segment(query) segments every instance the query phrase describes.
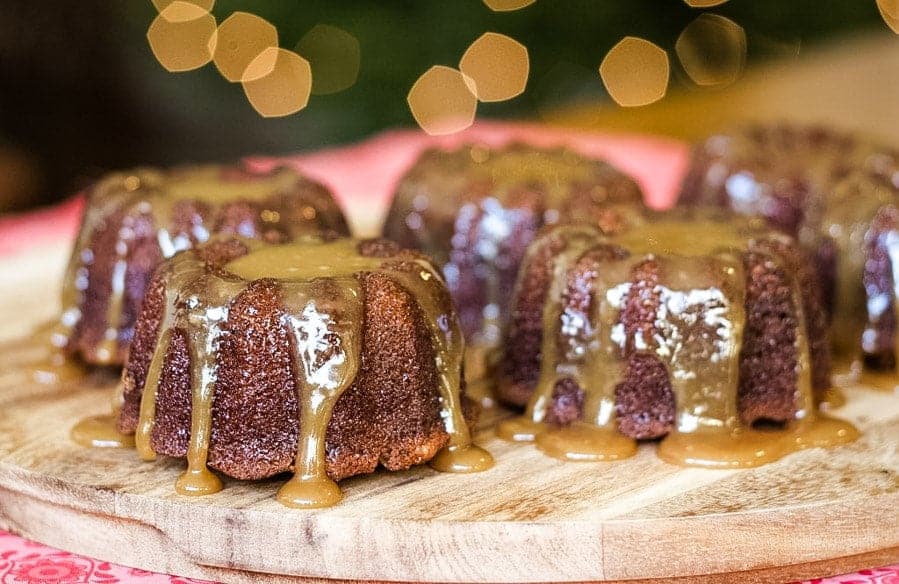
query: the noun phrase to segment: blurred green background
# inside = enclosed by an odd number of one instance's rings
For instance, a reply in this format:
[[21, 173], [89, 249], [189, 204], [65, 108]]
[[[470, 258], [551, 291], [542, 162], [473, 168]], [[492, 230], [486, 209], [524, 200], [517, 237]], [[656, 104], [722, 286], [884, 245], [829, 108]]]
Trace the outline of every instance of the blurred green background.
[[[613, 108], [596, 69], [604, 56], [624, 35], [641, 36], [673, 54], [674, 43], [683, 28], [704, 11], [729, 17], [746, 30], [749, 68], [772, 61], [795, 59], [829, 40], [879, 33], [887, 29], [873, 0], [734, 0], [710, 9], [692, 9], [681, 0], [542, 0], [515, 12], [493, 12], [480, 0], [427, 1], [217, 0], [213, 13], [220, 22], [237, 9], [252, 12], [277, 25], [281, 47], [293, 49], [304, 33], [320, 22], [340, 27], [355, 36], [361, 47], [361, 68], [356, 84], [341, 93], [312, 97], [306, 109], [287, 118], [263, 119], [251, 108], [239, 85], [227, 83], [210, 64], [196, 71], [174, 74], [162, 69], [145, 41], [147, 28], [158, 12], [149, 0], [114, 2], [107, 0], [4, 0], [0, 5], [0, 178], [0, 211], [58, 200], [106, 169], [138, 165], [232, 159], [248, 153], [283, 153], [357, 140], [383, 129], [415, 125], [404, 98], [417, 77], [434, 64], [454, 66], [470, 43], [487, 30], [507, 34], [528, 47], [531, 66], [526, 92], [508, 102], [479, 105], [478, 116], [546, 120], [552, 113], [580, 104], [604, 104]], [[673, 57], [668, 99], [697, 91]]]

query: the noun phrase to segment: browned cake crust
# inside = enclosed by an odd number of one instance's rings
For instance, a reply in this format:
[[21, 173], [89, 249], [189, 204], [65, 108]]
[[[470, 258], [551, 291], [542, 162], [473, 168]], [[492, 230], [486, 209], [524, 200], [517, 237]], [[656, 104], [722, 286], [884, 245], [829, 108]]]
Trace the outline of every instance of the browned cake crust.
[[400, 182], [384, 228], [384, 235], [407, 247], [424, 251], [442, 267], [458, 310], [466, 339], [472, 342], [483, 329], [485, 307], [496, 303], [500, 318], [507, 313], [519, 266], [527, 247], [541, 226], [558, 222], [579, 221], [599, 225], [608, 230], [618, 229], [628, 214], [620, 208], [643, 209], [643, 195], [635, 181], [606, 162], [586, 158], [563, 148], [544, 149], [518, 143], [494, 150], [474, 145], [465, 145], [454, 151], [432, 150], [425, 151]]
[[[831, 323], [838, 350], [850, 359], [860, 355], [867, 367], [875, 369], [895, 369], [897, 346], [894, 307], [898, 299], [891, 284], [893, 268], [878, 217], [886, 218], [899, 203], [899, 152], [858, 137], [822, 127], [783, 124], [753, 125], [736, 129], [731, 133], [713, 136], [694, 148], [688, 172], [682, 186], [679, 205], [685, 207], [710, 206], [729, 208], [740, 213], [763, 217], [773, 226], [799, 238], [810, 251], [818, 273], [826, 321]], [[811, 336], [812, 343], [821, 337]]]
[[865, 364], [876, 369], [896, 369], [896, 353], [894, 349], [896, 338], [895, 282], [893, 276], [893, 259], [890, 254], [890, 245], [896, 246], [895, 238], [899, 230], [899, 209], [891, 205], [882, 208], [877, 212], [865, 237], [865, 260], [863, 283], [868, 298], [873, 301], [868, 302], [868, 317], [865, 330], [862, 336], [862, 347]]
[[748, 424], [760, 419], [783, 421], [792, 418], [796, 411], [795, 401], [798, 369], [796, 344], [797, 330], [801, 325], [794, 302], [793, 291], [788, 284], [790, 276], [785, 267], [773, 264], [768, 256], [749, 251], [743, 259], [747, 274], [746, 283], [746, 319], [740, 363], [740, 386], [738, 407], [743, 421]]
[[[738, 412], [743, 423], [750, 424], [760, 420], [783, 422], [794, 418], [797, 412], [798, 363], [797, 358], [797, 332], [804, 322], [809, 340], [821, 336], [809, 346], [815, 374], [812, 382], [819, 391], [829, 387], [829, 350], [823, 309], [808, 262], [801, 264], [802, 252], [788, 238], [779, 236], [756, 242], [741, 256], [745, 272], [745, 319], [739, 363]], [[523, 407], [534, 392], [540, 375], [544, 329], [544, 312], [556, 257], [569, 245], [563, 229], [554, 228], [534, 242], [523, 265], [505, 341], [506, 354], [497, 389], [499, 400], [514, 406]], [[667, 367], [659, 358], [625, 345], [622, 350], [621, 379], [615, 389], [615, 408], [619, 432], [634, 439], [660, 438], [674, 429], [676, 405]], [[598, 242], [579, 257], [562, 277], [566, 278], [560, 318], [575, 323], [558, 341], [564, 356], [566, 341], [573, 346], [584, 346], [584, 340], [571, 335], [590, 334], [594, 310], [596, 282], [610, 260], [628, 258], [630, 252], [615, 245]], [[645, 339], [660, 333], [656, 328], [660, 299], [657, 289], [661, 267], [654, 259], [643, 260], [630, 270], [631, 287], [618, 318], [629, 343], [639, 329]], [[564, 425], [580, 418], [585, 393], [574, 379], [562, 376], [556, 384], [546, 421]], [[797, 312], [798, 282], [813, 288], [804, 292]]]
[[[427, 461], [450, 440], [441, 417], [434, 349], [423, 313], [412, 294], [384, 273], [364, 272], [357, 275], [365, 297], [361, 366], [353, 384], [339, 397], [326, 431], [327, 473], [334, 480], [372, 471], [380, 464], [390, 470], [400, 470]], [[212, 430], [208, 466], [238, 479], [262, 479], [294, 468], [299, 428], [296, 386], [290, 361], [289, 336], [283, 321], [282, 290], [276, 281], [264, 279], [254, 281], [230, 303], [218, 359], [218, 374], [212, 411]], [[161, 455], [180, 457], [187, 455], [191, 424], [191, 389], [185, 331], [176, 328], [167, 356], [156, 402], [157, 412], [151, 447]], [[125, 433], [134, 432], [138, 424], [142, 391], [159, 332], [166, 283], [158, 274], [152, 281], [138, 321], [130, 357], [123, 375], [125, 390], [118, 428]], [[384, 239], [363, 242], [358, 249], [366, 257], [398, 256], [400, 269], [421, 270], [412, 252], [398, 252], [397, 245]], [[247, 252], [238, 242], [208, 244], [200, 250], [212, 270]], [[443, 285], [431, 286], [440, 306], [451, 314], [451, 301]], [[471, 422], [476, 414], [474, 404], [462, 396], [466, 418]]]
[[[69, 332], [64, 352], [92, 364], [119, 365], [124, 363], [143, 296], [154, 269], [166, 254], [160, 247], [159, 234], [163, 229], [171, 240], [181, 239], [181, 246], [194, 246], [214, 234], [232, 234], [272, 241], [288, 240], [298, 234], [329, 230], [348, 235], [349, 229], [344, 217], [328, 189], [287, 169], [274, 169], [272, 173], [291, 173], [296, 178], [288, 190], [270, 192], [261, 197], [236, 199], [217, 204], [196, 200], [158, 200], [164, 195], [155, 188], [128, 190], [127, 181], [149, 173], [177, 183], [177, 173], [192, 172], [190, 168], [172, 170], [169, 175], [143, 170], [111, 175], [90, 190], [80, 236], [72, 255], [66, 283], [68, 299], [64, 298], [64, 309], [76, 308], [81, 315]], [[113, 280], [117, 262], [126, 264], [123, 295], [117, 323], [109, 323], [110, 302], [114, 302]], [[222, 167], [222, 182], [241, 180], [248, 175], [243, 169]], [[117, 340], [111, 352], [100, 348], [109, 327], [118, 328]], [[125, 246], [125, 254], [117, 254], [117, 246]]]
[[495, 389], [497, 396], [506, 403], [517, 406], [523, 406], [535, 388], [540, 371], [541, 345], [543, 337], [543, 307], [546, 301], [553, 275], [552, 260], [565, 246], [564, 238], [551, 234], [534, 242], [522, 267], [519, 284], [512, 299], [501, 375], [503, 380]]

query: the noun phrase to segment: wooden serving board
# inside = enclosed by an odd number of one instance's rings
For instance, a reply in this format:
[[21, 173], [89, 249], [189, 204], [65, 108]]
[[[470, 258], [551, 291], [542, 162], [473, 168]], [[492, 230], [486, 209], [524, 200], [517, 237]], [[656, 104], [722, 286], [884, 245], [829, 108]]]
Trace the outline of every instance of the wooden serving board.
[[[848, 404], [836, 412], [864, 431], [859, 442], [837, 450], [806, 450], [764, 467], [741, 472], [678, 468], [656, 459], [651, 444], [643, 445], [636, 457], [617, 463], [570, 463], [548, 458], [529, 445], [516, 445], [497, 440], [486, 423], [476, 436], [498, 462], [491, 471], [474, 475], [440, 474], [426, 467], [344, 480], [345, 501], [332, 509], [312, 511], [288, 510], [273, 500], [281, 479], [249, 484], [229, 480], [221, 494], [195, 499], [175, 495], [172, 485], [184, 465], [179, 461], [140, 462], [132, 450], [88, 450], [69, 441], [69, 429], [81, 418], [108, 412], [111, 390], [98, 377], [67, 385], [38, 385], [5, 366], [0, 352], [0, 527], [52, 546], [143, 569], [234, 582], [285, 582], [329, 579], [437, 582], [512, 582], [591, 581], [682, 578], [687, 581], [780, 581], [838, 573], [899, 560], [899, 394], [861, 387], [847, 388]], [[25, 335], [33, 324], [55, 313], [56, 281], [67, 251], [63, 245], [0, 261], [0, 336], [11, 339]], [[484, 422], [508, 414], [496, 410]], [[7, 352], [18, 344], [7, 340]]]

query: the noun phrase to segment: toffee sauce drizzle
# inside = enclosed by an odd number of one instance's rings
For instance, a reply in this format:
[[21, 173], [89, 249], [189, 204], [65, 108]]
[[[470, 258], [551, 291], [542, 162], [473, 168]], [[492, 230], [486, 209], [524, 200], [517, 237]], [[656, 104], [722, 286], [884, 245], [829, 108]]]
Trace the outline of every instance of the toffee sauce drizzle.
[[[437, 150], [426, 152], [399, 187], [400, 197], [410, 196], [410, 211], [405, 217], [387, 219], [404, 222], [414, 233], [420, 248], [425, 250], [443, 266], [451, 290], [463, 269], [458, 261], [470, 261], [472, 248], [477, 273], [484, 292], [484, 305], [478, 330], [468, 338], [465, 360], [467, 379], [475, 390], [485, 388], [501, 342], [506, 302], [503, 296], [501, 267], [521, 259], [510, 256], [507, 240], [510, 236], [509, 225], [526, 230], [558, 222], [566, 212], [564, 208], [575, 190], [587, 189], [598, 202], [622, 196], [611, 191], [624, 188], [622, 177], [609, 163], [584, 157], [569, 149], [561, 147], [543, 149], [515, 142], [499, 150], [480, 145], [466, 145], [452, 151]], [[524, 225], [530, 216], [510, 202], [510, 198], [528, 189], [539, 193], [545, 207], [533, 226]], [[433, 228], [423, 218], [423, 214], [436, 214], [454, 225], [454, 233], [442, 235], [447, 241], [434, 237]], [[480, 200], [459, 202], [459, 193], [489, 188], [489, 195]], [[472, 398], [483, 403], [490, 398], [485, 390]]]
[[[401, 269], [392, 258], [365, 257], [357, 252], [357, 240], [345, 239], [324, 243], [286, 244], [266, 247], [248, 239], [249, 253], [226, 264], [221, 271], [211, 271], [194, 253], [177, 254], [166, 266], [166, 300], [159, 338], [142, 393], [139, 423], [135, 441], [138, 452], [146, 461], [155, 458], [152, 442], [156, 403], [162, 366], [174, 329], [187, 330], [192, 384], [192, 420], [186, 471], [179, 477], [175, 489], [182, 495], [207, 495], [223, 488], [220, 479], [207, 468], [216, 380], [216, 352], [223, 324], [228, 320], [228, 303], [254, 280], [265, 278], [275, 279], [283, 291], [284, 324], [291, 333], [292, 364], [299, 405], [299, 433], [294, 476], [279, 490], [278, 501], [287, 506], [297, 508], [330, 507], [343, 497], [336, 483], [328, 477], [325, 441], [327, 426], [338, 398], [355, 380], [361, 364], [364, 294], [356, 274], [367, 271], [385, 272], [415, 297], [431, 333], [439, 382], [441, 414], [450, 442], [430, 463], [435, 469], [448, 472], [478, 472], [493, 466], [491, 455], [473, 443], [461, 409], [460, 376], [464, 342], [457, 322], [436, 299], [432, 286], [443, 283], [430, 263], [416, 259], [418, 270]], [[318, 290], [324, 286], [341, 294], [334, 310], [317, 305]]]
[[[857, 439], [858, 431], [848, 423], [818, 414], [812, 391], [809, 350], [798, 287], [794, 284], [792, 304], [798, 319], [795, 344], [797, 357], [796, 417], [781, 431], [760, 431], [744, 425], [738, 416], [739, 360], [746, 317], [743, 254], [751, 244], [751, 235], [713, 222], [704, 225], [663, 221], [647, 224], [615, 237], [603, 237], [596, 228], [571, 226], [562, 230], [566, 248], [554, 259], [552, 284], [544, 306], [540, 377], [523, 416], [501, 423], [497, 434], [511, 441], [534, 441], [539, 449], [552, 456], [575, 461], [616, 461], [636, 454], [637, 442], [617, 432], [615, 390], [624, 375], [624, 348], [653, 355], [666, 365], [676, 404], [674, 430], [659, 443], [657, 454], [662, 459], [678, 465], [728, 469], [755, 467], [804, 448], [837, 446]], [[654, 324], [663, 334], [645, 335], [640, 329], [628, 335], [618, 318], [630, 293], [644, 294], [631, 283], [633, 269], [648, 258], [659, 264], [660, 282], [649, 292], [660, 297]], [[562, 300], [568, 273], [578, 259], [596, 246], [617, 244], [633, 252], [622, 259], [605, 260], [592, 285], [590, 315], [571, 313]], [[567, 378], [575, 380], [585, 393], [582, 419], [560, 429], [545, 422], [557, 381]], [[690, 255], [675, 255], [670, 248], [689, 251]], [[781, 261], [775, 253], [767, 258], [774, 262]]]
[[[211, 226], [204, 225], [200, 216], [187, 232], [173, 233], [170, 226], [173, 210], [180, 201], [188, 200], [207, 205], [220, 205], [243, 200], [264, 200], [289, 191], [300, 179], [292, 172], [280, 170], [268, 175], [243, 175], [231, 181], [221, 175], [225, 169], [213, 166], [179, 169], [166, 173], [148, 169], [139, 169], [129, 174], [119, 173], [111, 175], [97, 184], [90, 193], [87, 207], [65, 275], [61, 297], [62, 312], [59, 320], [39, 327], [32, 335], [46, 339], [46, 351], [31, 363], [32, 379], [42, 383], [54, 383], [76, 379], [84, 375], [84, 368], [63, 354], [69, 339], [82, 318], [81, 307], [84, 292], [88, 286], [88, 267], [95, 260], [91, 239], [117, 209], [132, 208], [139, 214], [150, 217], [162, 257], [167, 259], [176, 253], [208, 240]], [[113, 249], [116, 256], [110, 275], [108, 304], [106, 310], [106, 329], [96, 349], [95, 360], [98, 364], [115, 364], [119, 355], [124, 314], [123, 307], [127, 290], [126, 281], [129, 259], [140, 230], [134, 224], [126, 223], [119, 229]], [[263, 211], [260, 217], [262, 221], [277, 223], [281, 218], [276, 211]], [[315, 209], [308, 206], [308, 210], [314, 218]]]

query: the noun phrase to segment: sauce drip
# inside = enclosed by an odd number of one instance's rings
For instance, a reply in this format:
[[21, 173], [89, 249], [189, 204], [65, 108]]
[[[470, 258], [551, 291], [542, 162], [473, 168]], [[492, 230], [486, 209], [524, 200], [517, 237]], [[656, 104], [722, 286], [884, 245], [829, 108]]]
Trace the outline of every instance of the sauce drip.
[[71, 439], [79, 445], [90, 448], [105, 448], [128, 449], [135, 447], [133, 436], [120, 433], [116, 428], [116, 415], [103, 415], [84, 419], [73, 427], [70, 434]]
[[[469, 430], [461, 411], [460, 378], [464, 341], [449, 307], [437, 301], [442, 280], [427, 261], [362, 256], [356, 240], [343, 239], [330, 242], [306, 241], [302, 243], [267, 246], [251, 240], [244, 241], [250, 252], [225, 264], [220, 270], [209, 269], [195, 253], [178, 254], [165, 266], [166, 297], [158, 344], [151, 361], [141, 399], [140, 416], [135, 441], [140, 455], [149, 461], [155, 456], [152, 441], [157, 395], [165, 357], [175, 331], [187, 331], [192, 391], [191, 428], [186, 470], [175, 487], [183, 495], [205, 495], [221, 489], [221, 480], [207, 468], [217, 379], [216, 354], [231, 299], [241, 293], [254, 279], [273, 278], [280, 286], [284, 311], [282, 321], [291, 336], [291, 360], [298, 401], [298, 439], [294, 476], [279, 490], [278, 501], [293, 508], [315, 508], [333, 505], [343, 497], [338, 486], [327, 474], [326, 433], [333, 409], [340, 396], [355, 381], [361, 364], [364, 293], [357, 276], [360, 272], [375, 271], [387, 274], [411, 294], [424, 314], [434, 345], [441, 413], [450, 443], [433, 458], [433, 467], [450, 472], [474, 472], [488, 469], [493, 463], [488, 453], [472, 443]], [[416, 262], [416, 269], [408, 270], [408, 261]]]
[[[744, 468], [776, 460], [793, 451], [811, 447], [829, 447], [852, 442], [859, 434], [850, 424], [818, 414], [812, 390], [809, 347], [799, 287], [793, 284], [791, 302], [796, 318], [796, 419], [783, 430], [766, 432], [744, 426], [738, 413], [739, 364], [746, 313], [744, 252], [751, 247], [758, 254], [765, 248], [752, 242], [759, 231], [748, 223], [727, 224], [663, 220], [638, 226], [618, 236], [608, 237], [582, 226], [557, 229], [566, 246], [553, 260], [553, 276], [544, 309], [540, 375], [523, 416], [500, 423], [497, 435], [511, 441], [535, 441], [539, 449], [550, 456], [575, 461], [619, 460], [636, 453], [636, 441], [619, 434], [616, 416], [616, 388], [624, 378], [625, 354], [647, 353], [665, 364], [676, 406], [674, 428], [658, 447], [659, 457], [676, 464], [712, 468]], [[561, 427], [546, 422], [559, 381], [573, 379], [584, 393], [580, 421]], [[599, 256], [599, 268], [588, 272], [591, 295], [589, 308], [565, 302], [568, 276], [575, 264], [591, 254]], [[633, 294], [642, 299], [651, 295], [656, 306], [651, 329], [626, 330], [619, 317]], [[646, 261], [654, 262], [659, 281], [651, 286], [633, 282], [633, 273]], [[614, 254], [609, 251], [615, 244], [629, 250], [629, 255]], [[781, 265], [780, 256], [771, 253], [766, 260]], [[674, 254], [671, 249], [685, 250], [687, 254]]]
[[878, 371], [865, 368], [861, 361], [843, 358], [834, 362], [832, 381], [836, 387], [829, 390], [834, 393], [830, 398], [836, 403], [830, 407], [839, 407], [845, 400], [838, 388], [859, 385], [872, 388], [880, 391], [899, 394], [899, 375], [890, 371]]
[[435, 286], [443, 286], [442, 280], [429, 262], [415, 260], [419, 267], [417, 271], [394, 270], [391, 275], [413, 294], [424, 314], [434, 347], [444, 424], [450, 437], [449, 445], [436, 454], [429, 464], [434, 468], [444, 472], [466, 473], [484, 471], [493, 466], [493, 459], [488, 452], [473, 444], [468, 426], [463, 417], [460, 391], [462, 384], [461, 374], [465, 343], [458, 321], [447, 314], [446, 307], [438, 303]]
[[889, 311], [894, 320], [899, 314], [899, 230], [894, 209], [899, 205], [899, 184], [895, 181], [899, 160], [892, 148], [815, 126], [771, 125], [754, 124], [730, 135], [712, 136], [696, 153], [694, 165], [684, 184], [683, 199], [690, 204], [726, 205], [738, 213], [766, 219], [772, 225], [796, 236], [806, 249], [823, 251], [826, 278], [832, 275], [831, 332], [835, 354], [852, 359], [864, 352], [882, 361], [891, 349], [894, 363], [899, 364], [899, 339], [883, 339], [893, 328], [882, 321]]
[[[147, 169], [138, 170], [130, 174], [114, 174], [99, 182], [91, 191], [87, 208], [64, 278], [61, 297], [62, 313], [50, 339], [53, 346], [63, 350], [82, 317], [81, 308], [84, 293], [90, 284], [95, 294], [102, 288], [107, 288], [106, 329], [92, 356], [92, 361], [103, 366], [121, 363], [126, 344], [122, 336], [129, 333], [123, 320], [127, 291], [128, 264], [138, 239], [155, 237], [162, 257], [167, 258], [209, 238], [211, 227], [204, 225], [200, 214], [185, 232], [173, 233], [171, 225], [175, 207], [186, 200], [205, 205], [222, 205], [242, 200], [261, 201], [271, 198], [274, 204], [281, 194], [295, 191], [300, 178], [291, 171], [280, 169], [268, 175], [256, 175], [214, 166], [176, 169], [165, 173]], [[126, 218], [116, 235], [112, 249], [116, 257], [112, 265], [108, 282], [90, 283], [88, 267], [95, 261], [92, 238], [118, 210], [133, 208], [138, 216]], [[279, 213], [265, 210], [262, 220], [280, 221]], [[316, 209], [309, 207], [311, 215], [314, 219]], [[149, 222], [149, 228], [142, 224], [144, 218]]]
[[[542, 148], [516, 143], [495, 150], [481, 145], [466, 145], [452, 151], [432, 150], [425, 152], [398, 186], [397, 202], [387, 220], [385, 234], [399, 241], [414, 241], [418, 249], [424, 250], [442, 266], [450, 289], [457, 301], [463, 292], [460, 280], [477, 282], [479, 298], [465, 301], [479, 304], [480, 314], [468, 315], [467, 320], [473, 322], [467, 330], [466, 379], [471, 382], [481, 379], [489, 372], [488, 353], [500, 345], [508, 307], [507, 302], [520, 260], [520, 241], [529, 242], [541, 226], [571, 219], [584, 220], [574, 202], [583, 206], [640, 202], [641, 196], [638, 186], [607, 163], [582, 156], [566, 148]], [[522, 197], [536, 201], [532, 208], [519, 202]]]

